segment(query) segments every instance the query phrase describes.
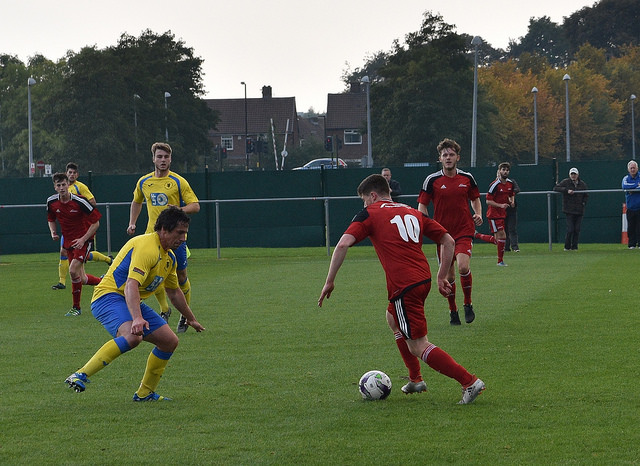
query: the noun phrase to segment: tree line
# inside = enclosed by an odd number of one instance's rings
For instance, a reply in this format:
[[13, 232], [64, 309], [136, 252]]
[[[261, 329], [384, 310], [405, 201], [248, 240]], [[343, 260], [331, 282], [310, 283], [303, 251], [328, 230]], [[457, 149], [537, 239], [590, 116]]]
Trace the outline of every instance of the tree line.
[[[160, 35], [149, 30], [136, 37], [123, 33], [116, 45], [102, 49], [87, 46], [76, 52], [70, 51], [56, 62], [37, 54], [25, 63], [10, 54], [0, 54], [0, 176], [28, 176], [28, 138], [27, 93], [31, 91], [33, 151], [34, 161], [42, 160], [59, 170], [69, 161], [77, 162], [83, 171], [92, 170], [97, 173], [138, 173], [150, 169], [150, 144], [167, 137], [179, 158], [181, 172], [201, 170], [209, 156], [216, 156], [207, 133], [218, 123], [218, 116], [208, 108], [203, 99], [202, 58], [169, 31]], [[569, 98], [571, 160], [629, 159], [632, 145], [632, 94], [640, 93], [640, 3], [635, 0], [602, 0], [567, 17], [558, 25], [547, 17], [531, 18], [526, 36], [511, 41], [506, 50], [496, 49], [484, 41], [478, 46], [477, 165], [490, 165], [506, 160], [515, 163], [534, 163], [534, 89], [535, 89], [539, 161], [565, 157], [566, 92]], [[401, 165], [407, 162], [436, 162], [435, 146], [444, 136], [456, 139], [463, 147], [463, 163], [468, 163], [471, 144], [475, 49], [468, 34], [459, 34], [438, 15], [426, 10], [420, 29], [393, 43], [389, 51], [380, 51], [365, 59], [363, 67], [342, 73], [347, 85], [369, 75], [374, 161], [378, 165]], [[326, 154], [321, 143], [308, 142], [290, 152], [289, 167]], [[366, 120], [359, 129], [366, 135]], [[31, 76], [36, 84], [26, 86]]]
[[[630, 158], [632, 150], [632, 95], [640, 92], [640, 3], [635, 0], [604, 0], [568, 16], [560, 26], [546, 17], [530, 20], [528, 33], [517, 41], [511, 41], [507, 50], [495, 49], [484, 41], [478, 48], [477, 165], [490, 165], [505, 160], [517, 163], [534, 163], [534, 97], [538, 131], [539, 161], [566, 157], [566, 94], [568, 89], [570, 152], [571, 160], [621, 159]], [[406, 35], [404, 42], [395, 41], [390, 51], [381, 51], [367, 58], [364, 67], [343, 73], [345, 83], [359, 81], [365, 74], [371, 81], [371, 102], [374, 160], [381, 165], [397, 165], [407, 162], [436, 162], [435, 146], [444, 137], [455, 138], [464, 148], [463, 160], [468, 164], [471, 142], [475, 47], [471, 45], [472, 36], [453, 32], [454, 26], [443, 21], [442, 16], [426, 11], [420, 30]]]
[[[70, 160], [78, 163], [83, 171], [91, 170], [97, 173], [134, 173], [149, 170], [151, 166], [150, 145], [156, 141], [163, 141], [167, 135], [175, 153], [180, 154], [181, 169], [189, 170], [204, 164], [204, 158], [212, 152], [207, 133], [217, 123], [217, 118], [203, 100], [202, 69], [203, 60], [170, 32], [159, 34], [147, 30], [138, 37], [123, 34], [116, 45], [102, 49], [84, 47], [78, 52], [68, 51], [66, 56], [56, 62], [39, 55], [30, 58], [27, 64], [8, 54], [0, 54], [0, 176], [28, 176], [28, 118], [27, 109], [28, 91], [31, 91], [33, 160], [42, 160], [61, 171]], [[35, 85], [27, 86], [28, 78], [33, 78]]]

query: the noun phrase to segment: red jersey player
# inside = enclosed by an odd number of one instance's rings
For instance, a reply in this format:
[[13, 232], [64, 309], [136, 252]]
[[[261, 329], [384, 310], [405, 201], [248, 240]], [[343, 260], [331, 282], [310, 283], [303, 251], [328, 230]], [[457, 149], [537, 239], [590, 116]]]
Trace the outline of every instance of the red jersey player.
[[[418, 198], [418, 210], [427, 215], [427, 206], [432, 201], [434, 205], [433, 218], [445, 228], [453, 238], [455, 242], [454, 260], [457, 264], [464, 300], [465, 321], [470, 324], [475, 318], [471, 297], [472, 285], [472, 275], [469, 267], [474, 235], [476, 226], [482, 225], [482, 207], [477, 183], [472, 175], [457, 168], [457, 164], [460, 159], [460, 145], [452, 139], [444, 139], [437, 147], [442, 170], [429, 175], [425, 180]], [[451, 285], [451, 291], [447, 296], [449, 304], [451, 325], [461, 325], [455, 298], [455, 274], [454, 263], [451, 263], [447, 277]], [[469, 209], [469, 201], [473, 212], [473, 216]]]
[[85, 273], [84, 266], [91, 248], [91, 241], [99, 226], [100, 213], [86, 198], [69, 193], [69, 179], [65, 173], [55, 173], [53, 177], [54, 188], [57, 194], [50, 196], [47, 200], [47, 216], [51, 237], [55, 240], [59, 240], [59, 236], [56, 231], [56, 219], [59, 224], [64, 240], [62, 247], [69, 252], [67, 256], [70, 263], [69, 271], [71, 276], [73, 305], [71, 309], [65, 316], [76, 316], [82, 314], [80, 305], [82, 284], [96, 285], [100, 282], [100, 278]]
[[514, 183], [508, 178], [510, 171], [510, 165], [507, 161], [499, 164], [497, 179], [492, 182], [489, 187], [486, 198], [486, 202], [488, 207], [487, 214], [491, 231], [494, 235], [497, 247], [498, 261], [498, 266], [506, 266], [503, 260], [506, 241], [505, 221], [506, 217], [506, 208], [514, 206]]
[[372, 242], [386, 275], [389, 303], [386, 315], [388, 324], [394, 332], [399, 349], [410, 374], [410, 382], [401, 388], [405, 394], [426, 391], [426, 385], [420, 373], [419, 358], [435, 370], [456, 380], [462, 385], [462, 398], [460, 404], [470, 404], [485, 387], [483, 382], [460, 365], [447, 353], [428, 341], [424, 304], [431, 286], [431, 274], [427, 260], [422, 250], [422, 237], [426, 236], [440, 245], [440, 264], [437, 276], [438, 290], [445, 295], [450, 292], [451, 287], [446, 275], [453, 259], [454, 240], [440, 224], [406, 205], [392, 201], [388, 183], [382, 175], [374, 174], [366, 178], [358, 187], [358, 195], [363, 199], [365, 207], [354, 219], [340, 239], [333, 253], [326, 281], [318, 301], [319, 306], [332, 294], [337, 273], [344, 261], [349, 247], [368, 237]]

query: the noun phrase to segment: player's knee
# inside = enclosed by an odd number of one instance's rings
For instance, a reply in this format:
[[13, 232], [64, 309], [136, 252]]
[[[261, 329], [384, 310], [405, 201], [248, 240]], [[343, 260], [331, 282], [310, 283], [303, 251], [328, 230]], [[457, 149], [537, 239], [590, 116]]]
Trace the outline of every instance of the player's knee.
[[169, 331], [166, 336], [163, 336], [162, 341], [158, 342], [157, 347], [162, 351], [169, 352], [173, 352], [178, 348], [179, 340], [175, 333]]
[[127, 334], [129, 335], [124, 335], [124, 336], [126, 340], [129, 345], [130, 349], [132, 349], [136, 347], [141, 343], [143, 339], [143, 335], [139, 335]]

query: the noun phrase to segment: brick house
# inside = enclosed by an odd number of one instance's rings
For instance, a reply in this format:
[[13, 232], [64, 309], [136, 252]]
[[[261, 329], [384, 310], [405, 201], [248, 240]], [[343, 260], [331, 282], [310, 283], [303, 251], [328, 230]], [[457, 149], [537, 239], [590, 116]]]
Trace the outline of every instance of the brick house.
[[338, 156], [346, 161], [350, 167], [365, 165], [367, 154], [366, 107], [366, 94], [359, 83], [351, 83], [350, 92], [338, 94], [328, 94], [326, 121], [326, 136], [333, 136], [334, 146], [336, 141], [340, 141], [338, 152]]
[[[278, 160], [282, 151], [286, 132], [286, 142], [288, 152], [299, 143], [299, 130], [296, 107], [295, 97], [272, 97], [272, 86], [262, 86], [262, 98], [246, 98], [246, 139], [245, 135], [245, 99], [204, 99], [208, 106], [219, 114], [220, 120], [216, 128], [209, 131], [209, 136], [215, 146], [226, 148], [227, 158], [225, 164], [232, 169], [258, 169], [267, 167], [271, 169], [275, 166], [271, 121], [273, 122]], [[247, 138], [253, 141], [255, 149], [254, 153], [247, 154]], [[265, 148], [262, 153], [257, 152], [259, 147]]]

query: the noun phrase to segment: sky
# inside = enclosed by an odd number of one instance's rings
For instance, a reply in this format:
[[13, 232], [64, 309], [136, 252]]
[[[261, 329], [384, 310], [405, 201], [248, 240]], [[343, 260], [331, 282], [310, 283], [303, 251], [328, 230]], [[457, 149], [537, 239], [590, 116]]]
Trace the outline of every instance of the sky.
[[311, 108], [320, 113], [326, 112], [327, 94], [346, 90], [341, 78], [345, 71], [363, 67], [367, 58], [379, 51], [389, 51], [397, 38], [402, 43], [406, 34], [418, 31], [425, 11], [441, 15], [446, 23], [454, 25], [456, 32], [480, 36], [495, 48], [506, 48], [510, 40], [517, 40], [527, 33], [529, 18], [547, 16], [557, 23], [585, 6], [593, 6], [596, 0], [538, 0], [534, 2], [518, 0], [369, 0], [365, 2], [338, 0], [309, 1], [305, 0], [111, 0], [104, 2], [69, 0], [31, 0], [27, 1], [5, 0], [1, 8], [0, 53], [15, 55], [26, 63], [30, 57], [39, 54], [56, 62], [69, 50], [77, 52], [84, 46], [95, 46], [99, 49], [115, 45], [123, 32], [137, 37], [147, 28], [158, 34], [170, 31], [203, 60], [205, 98], [244, 98], [244, 80], [248, 99], [261, 97], [264, 84], [272, 87], [273, 97], [295, 97], [298, 112], [305, 112]]

